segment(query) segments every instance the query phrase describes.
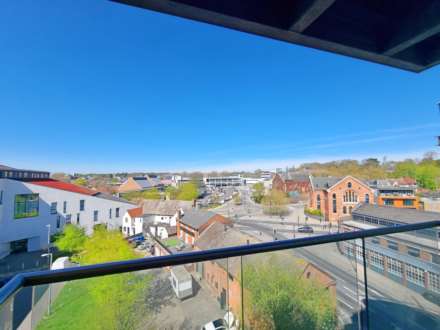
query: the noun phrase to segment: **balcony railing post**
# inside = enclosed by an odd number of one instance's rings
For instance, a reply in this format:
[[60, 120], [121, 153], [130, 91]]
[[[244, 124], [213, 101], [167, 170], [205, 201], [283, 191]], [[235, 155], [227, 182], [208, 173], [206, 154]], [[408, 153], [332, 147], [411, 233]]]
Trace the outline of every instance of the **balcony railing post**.
[[363, 259], [364, 277], [364, 281], [365, 301], [365, 311], [364, 316], [361, 321], [363, 325], [362, 328], [368, 330], [369, 328], [369, 303], [368, 292], [367, 271], [367, 263], [366, 254], [365, 243], [365, 239], [366, 238], [362, 237], [362, 255]]

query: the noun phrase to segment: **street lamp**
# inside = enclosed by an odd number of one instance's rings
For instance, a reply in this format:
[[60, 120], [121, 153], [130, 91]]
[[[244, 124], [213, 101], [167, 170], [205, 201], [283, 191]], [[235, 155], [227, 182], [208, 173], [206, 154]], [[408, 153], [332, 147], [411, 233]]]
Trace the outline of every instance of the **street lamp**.
[[[48, 224], [46, 226], [48, 230], [47, 241], [47, 253], [40, 255], [43, 257], [48, 257], [49, 259], [49, 271], [52, 267], [53, 258], [53, 254], [50, 251], [50, 236], [51, 226], [52, 225]], [[48, 311], [48, 315], [50, 315], [51, 296], [52, 296], [51, 291], [51, 284], [49, 284], [49, 294]]]
[[[41, 257], [48, 257], [49, 259], [49, 269], [51, 269], [53, 260], [53, 254], [51, 253], [44, 253], [46, 254], [42, 254]], [[50, 315], [51, 311], [50, 307], [51, 305], [51, 301], [52, 291], [51, 293], [52, 286], [53, 285], [49, 284], [49, 289], [48, 287], [49, 292], [48, 311], [48, 315]]]

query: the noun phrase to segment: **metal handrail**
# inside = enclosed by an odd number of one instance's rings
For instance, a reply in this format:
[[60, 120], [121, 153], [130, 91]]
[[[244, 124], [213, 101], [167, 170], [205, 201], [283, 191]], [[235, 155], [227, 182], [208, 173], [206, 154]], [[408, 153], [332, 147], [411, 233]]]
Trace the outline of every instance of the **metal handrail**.
[[21, 288], [36, 285], [38, 285], [109, 275], [179, 265], [248, 255], [297, 248], [363, 238], [385, 235], [418, 230], [440, 226], [440, 220], [404, 225], [400, 225], [393, 227], [386, 227], [364, 230], [317, 236], [284, 240], [215, 249], [174, 254], [165, 256], [153, 257], [132, 260], [113, 262], [56, 270], [49, 270], [32, 272], [19, 274], [13, 277], [5, 286], [0, 289], [0, 305], [5, 302]]

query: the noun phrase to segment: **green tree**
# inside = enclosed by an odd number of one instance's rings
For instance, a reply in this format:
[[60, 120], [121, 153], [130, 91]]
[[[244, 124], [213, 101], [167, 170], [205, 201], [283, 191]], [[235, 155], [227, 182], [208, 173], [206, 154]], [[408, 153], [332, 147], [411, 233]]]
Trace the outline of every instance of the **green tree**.
[[393, 176], [397, 178], [404, 177], [416, 178], [416, 173], [417, 165], [414, 161], [410, 160], [405, 160], [407, 161], [400, 162], [396, 164], [395, 169], [393, 173]]
[[264, 184], [260, 182], [257, 182], [257, 183], [253, 185], [252, 198], [256, 203], [261, 203], [262, 200], [264, 196], [265, 190]]
[[172, 186], [167, 186], [165, 190], [165, 194], [169, 200], [175, 200], [177, 197], [179, 192], [178, 189]]
[[86, 178], [82, 177], [80, 177], [76, 179], [73, 182], [74, 184], [82, 186], [87, 186], [88, 182]]
[[422, 187], [428, 189], [433, 190], [437, 189], [438, 185], [438, 179], [440, 176], [440, 171], [439, 167], [438, 167], [432, 163], [427, 163], [429, 164], [422, 164], [418, 166], [417, 165], [415, 178], [416, 178], [418, 184]]
[[143, 192], [142, 195], [143, 198], [146, 199], [152, 199], [157, 200], [161, 199], [161, 195], [157, 188], [156, 189], [155, 187], [151, 189]]
[[243, 282], [245, 290], [244, 305], [244, 313], [250, 329], [323, 329], [337, 329], [335, 298], [328, 290], [318, 283], [302, 277], [301, 267], [295, 268], [292, 262], [286, 263], [286, 257], [282, 261], [273, 255], [265, 260], [258, 258], [247, 262], [243, 271]]
[[268, 214], [279, 215], [288, 213], [287, 205], [289, 201], [289, 199], [284, 192], [275, 189], [271, 189], [262, 199], [262, 203], [264, 207], [264, 212]]
[[178, 191], [176, 198], [178, 200], [192, 201], [198, 198], [198, 189], [197, 185], [193, 182], [189, 182], [181, 185]]
[[[95, 313], [100, 316], [99, 320], [101, 328], [118, 330], [121, 329], [135, 329], [139, 322], [139, 318], [143, 313], [139, 309], [144, 307], [143, 298], [145, 295], [151, 279], [149, 276], [143, 276], [132, 273], [123, 273], [125, 274], [114, 275], [94, 278], [87, 280], [87, 286], [94, 303]], [[82, 265], [86, 265], [114, 261], [119, 261], [133, 259], [138, 257], [119, 231], [108, 231], [102, 227], [97, 227], [91, 237], [86, 240], [83, 250], [78, 259]]]
[[66, 252], [70, 254], [76, 253], [82, 250], [86, 241], [86, 237], [83, 229], [73, 225], [69, 224], [64, 228], [63, 233], [59, 236], [55, 242], [56, 247], [61, 251]]

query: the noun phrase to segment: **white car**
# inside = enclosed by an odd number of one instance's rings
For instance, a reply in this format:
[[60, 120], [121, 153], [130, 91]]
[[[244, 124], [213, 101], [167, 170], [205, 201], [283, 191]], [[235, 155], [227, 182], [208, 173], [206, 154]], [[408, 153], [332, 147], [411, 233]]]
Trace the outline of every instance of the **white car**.
[[204, 325], [201, 329], [202, 330], [235, 330], [239, 328], [235, 324], [235, 320], [238, 324], [238, 320], [237, 319], [236, 321], [232, 312], [227, 312], [224, 317], [224, 318], [214, 320]]

